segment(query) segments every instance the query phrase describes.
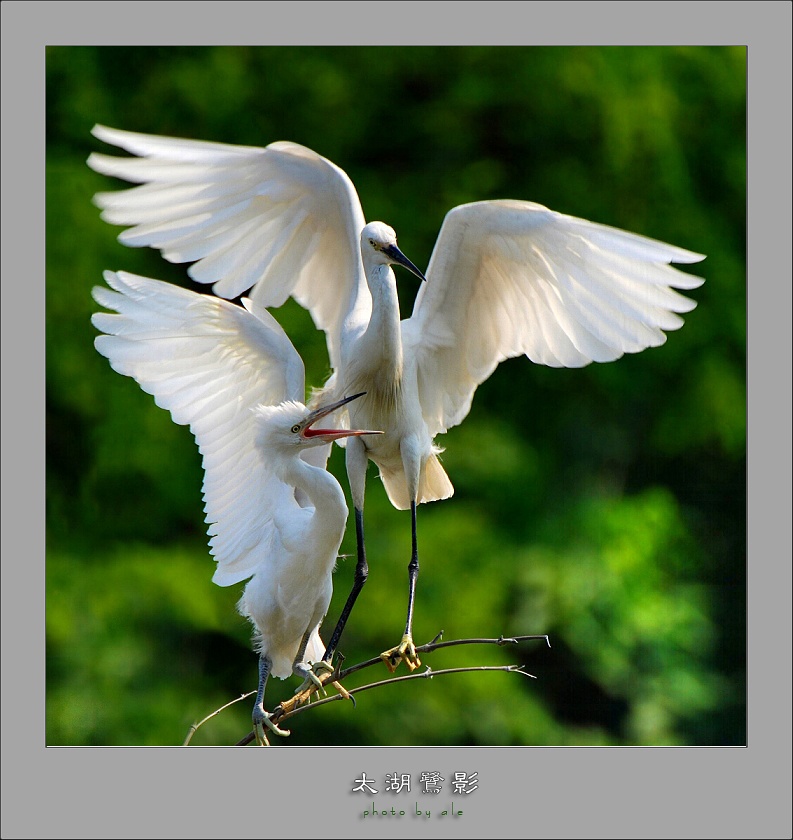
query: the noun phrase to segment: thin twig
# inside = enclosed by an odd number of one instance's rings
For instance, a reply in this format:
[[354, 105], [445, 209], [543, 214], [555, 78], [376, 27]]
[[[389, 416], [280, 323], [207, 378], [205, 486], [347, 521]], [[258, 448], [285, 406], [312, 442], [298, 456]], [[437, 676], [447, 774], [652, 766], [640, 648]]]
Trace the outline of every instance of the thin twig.
[[[523, 670], [524, 666], [512, 665], [504, 666], [470, 666], [445, 669], [434, 671], [428, 666], [425, 671], [389, 678], [352, 689], [348, 689], [347, 694], [351, 697], [358, 693], [383, 686], [415, 679], [430, 679], [451, 674], [479, 671], [496, 671], [520, 673], [525, 676], [536, 679], [535, 676]], [[325, 697], [295, 708], [284, 714], [276, 715], [281, 706], [275, 708], [271, 718], [279, 723], [311, 708], [315, 708], [339, 700], [346, 699], [341, 693], [329, 697]], [[253, 741], [255, 733], [251, 732], [234, 746], [245, 746]]]
[[[281, 722], [310, 707], [316, 707], [335, 700], [347, 697], [355, 703], [354, 694], [373, 688], [395, 682], [400, 682], [408, 679], [427, 678], [454, 673], [485, 670], [514, 671], [533, 678], [534, 676], [522, 670], [523, 666], [507, 665], [509, 666], [472, 666], [434, 671], [427, 667], [427, 671], [395, 677], [347, 690], [342, 694], [324, 698], [284, 710], [281, 704], [275, 707], [271, 716], [272, 722]], [[482, 638], [462, 639], [440, 642], [444, 631], [440, 631], [432, 641], [416, 648], [417, 652], [428, 653], [441, 648], [471, 644], [495, 644], [499, 646], [515, 644], [524, 641], [544, 639], [550, 648], [550, 642], [547, 635], [527, 635], [514, 637]], [[330, 686], [351, 674], [382, 662], [379, 656], [340, 671], [341, 659], [334, 672], [323, 685]], [[234, 746], [245, 746], [255, 738], [252, 731]]]
[[[433, 671], [429, 666], [423, 671], [386, 679], [348, 690], [349, 696], [389, 684], [417, 679], [431, 679], [437, 676], [477, 671], [499, 671], [520, 673], [528, 677], [536, 679], [534, 675], [522, 670], [526, 666], [510, 665], [504, 666], [467, 666]], [[314, 708], [337, 700], [344, 699], [341, 693], [314, 701], [310, 704]], [[306, 704], [295, 708], [281, 719], [286, 719], [306, 710], [310, 706]]]
[[[432, 641], [416, 648], [417, 653], [428, 653], [442, 648], [470, 644], [494, 644], [500, 646], [511, 644], [517, 644], [524, 641], [544, 639], [550, 648], [550, 643], [548, 635], [527, 635], [512, 637], [501, 636], [495, 639], [491, 638], [473, 638], [453, 640], [444, 642], [440, 641], [444, 631], [440, 631]], [[381, 663], [382, 659], [378, 656], [340, 671], [337, 679], [342, 679], [358, 671], [372, 666]]]
[[205, 723], [213, 717], [232, 705], [250, 696], [256, 692], [254, 690], [241, 695], [233, 700], [227, 703], [207, 716], [198, 723], [191, 726], [184, 742], [182, 746], [188, 746], [195, 732]]

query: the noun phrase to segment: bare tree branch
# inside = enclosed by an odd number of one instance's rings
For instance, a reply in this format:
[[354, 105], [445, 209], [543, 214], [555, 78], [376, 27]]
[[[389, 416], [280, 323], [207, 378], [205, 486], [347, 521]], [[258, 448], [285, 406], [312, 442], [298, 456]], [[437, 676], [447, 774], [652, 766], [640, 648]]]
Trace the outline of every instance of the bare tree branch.
[[[505, 666], [472, 666], [453, 668], [434, 671], [428, 666], [425, 671], [390, 678], [377, 682], [346, 690], [346, 694], [352, 699], [353, 695], [372, 689], [404, 681], [419, 679], [429, 679], [450, 674], [478, 671], [497, 671], [523, 674], [525, 676], [536, 679], [533, 675], [521, 669], [525, 666], [507, 665]], [[345, 699], [344, 695], [340, 693], [335, 695], [323, 698], [295, 706], [288, 711], [278, 714], [281, 705], [277, 706], [272, 715], [272, 720], [279, 723], [302, 712], [339, 700]], [[250, 743], [255, 737], [252, 731], [234, 746], [244, 746]], [[333, 685], [336, 681], [331, 678], [325, 685]], [[377, 662], [383, 662], [378, 656]]]
[[[412, 679], [424, 679], [456, 673], [475, 671], [499, 671], [520, 673], [531, 678], [537, 678], [523, 670], [523, 666], [510, 665], [504, 666], [470, 666], [432, 671], [428, 666], [425, 671], [386, 679], [352, 689], [344, 689], [339, 682], [353, 673], [383, 662], [379, 656], [340, 671], [344, 658], [340, 653], [336, 668], [323, 682], [324, 686], [334, 685], [340, 694], [311, 701], [310, 696], [316, 691], [313, 687], [297, 694], [275, 707], [270, 718], [275, 723], [279, 723], [309, 708], [314, 708], [339, 699], [350, 699], [355, 704], [354, 695], [367, 690]], [[416, 648], [417, 652], [430, 653], [441, 648], [463, 645], [480, 644], [494, 644], [500, 646], [518, 644], [523, 641], [542, 640], [550, 647], [548, 635], [528, 635], [512, 637], [458, 639], [445, 642], [440, 641], [443, 634], [442, 630], [432, 641]], [[255, 735], [251, 732], [235, 745], [244, 746], [252, 742]]]
[[[440, 631], [431, 642], [416, 647], [417, 653], [428, 653], [442, 648], [462, 645], [479, 644], [494, 644], [500, 646], [515, 644], [525, 641], [544, 639], [549, 648], [551, 646], [548, 635], [526, 635], [514, 637], [507, 637], [501, 636], [496, 639], [490, 638], [474, 638], [453, 640], [444, 642], [440, 641], [444, 631]], [[337, 679], [342, 679], [357, 671], [364, 669], [382, 662], [382, 659], [378, 656], [355, 665], [341, 671], [337, 678], [327, 680], [334, 683]]]
[[185, 740], [182, 746], [188, 746], [195, 732], [206, 722], [230, 706], [256, 693], [254, 690], [241, 695], [213, 712], [197, 723], [192, 725], [189, 730]]

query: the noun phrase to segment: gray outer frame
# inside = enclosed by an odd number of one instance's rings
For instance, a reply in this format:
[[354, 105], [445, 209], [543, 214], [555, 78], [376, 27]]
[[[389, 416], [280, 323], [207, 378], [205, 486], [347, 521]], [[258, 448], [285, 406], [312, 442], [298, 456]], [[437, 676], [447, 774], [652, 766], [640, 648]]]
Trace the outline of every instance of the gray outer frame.
[[[3, 303], [2, 320], [3, 475], [2, 591], [3, 837], [213, 837], [319, 835], [358, 837], [482, 837], [487, 833], [517, 837], [791, 837], [790, 636], [790, 201], [791, 5], [777, 2], [688, 3], [280, 3], [6, 3], [2, 4]], [[749, 73], [751, 342], [749, 404], [751, 467], [749, 474], [750, 641], [749, 748], [302, 748], [289, 750], [44, 748], [44, 480], [44, 69], [46, 44], [250, 43], [252, 34], [270, 43], [372, 43], [386, 35], [392, 44], [472, 43], [749, 44]], [[414, 789], [420, 772], [431, 770], [477, 772], [481, 788], [454, 806], [463, 816], [427, 819], [411, 816], [410, 804], [428, 799]], [[382, 780], [388, 772], [413, 775], [414, 793], [375, 800], [377, 806], [405, 808], [406, 817], [365, 821], [362, 814], [372, 804], [351, 790], [362, 772]], [[442, 810], [441, 796], [425, 807]], [[372, 19], [388, 22], [373, 29]]]

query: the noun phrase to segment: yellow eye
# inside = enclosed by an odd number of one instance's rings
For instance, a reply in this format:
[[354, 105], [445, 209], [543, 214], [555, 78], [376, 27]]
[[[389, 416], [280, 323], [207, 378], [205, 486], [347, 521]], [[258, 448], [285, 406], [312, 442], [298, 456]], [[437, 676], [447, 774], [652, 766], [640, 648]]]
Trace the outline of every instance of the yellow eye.
[[291, 428], [291, 432], [294, 433], [298, 433], [301, 429], [301, 427], [298, 423]]

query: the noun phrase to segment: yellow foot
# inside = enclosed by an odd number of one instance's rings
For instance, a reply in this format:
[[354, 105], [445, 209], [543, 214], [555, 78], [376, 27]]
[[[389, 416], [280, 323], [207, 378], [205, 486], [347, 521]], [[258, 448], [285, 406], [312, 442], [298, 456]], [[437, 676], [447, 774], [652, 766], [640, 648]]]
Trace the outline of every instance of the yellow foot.
[[405, 662], [411, 672], [417, 668], [421, 663], [416, 651], [411, 634], [405, 634], [402, 639], [399, 645], [391, 649], [380, 654], [380, 657], [393, 674], [401, 661]]
[[328, 662], [321, 660], [312, 664], [310, 669], [303, 664], [298, 665], [294, 667], [294, 673], [304, 677], [304, 681], [296, 691], [294, 695], [304, 695], [308, 698], [313, 691], [321, 691], [325, 696], [324, 683], [333, 672], [333, 666]]
[[337, 670], [329, 663], [322, 660], [313, 664], [311, 670], [306, 672], [304, 682], [297, 690], [293, 696], [279, 705], [280, 713], [279, 718], [291, 712], [311, 699], [312, 694], [321, 692], [326, 695], [325, 686], [331, 682], [344, 699], [352, 699], [352, 697], [340, 683], [333, 680]]
[[255, 708], [253, 716], [253, 727], [256, 741], [259, 746], [270, 746], [265, 730], [265, 726], [271, 731], [279, 736], [286, 737], [290, 735], [290, 730], [285, 730], [278, 727], [271, 719], [271, 715], [261, 709]]

